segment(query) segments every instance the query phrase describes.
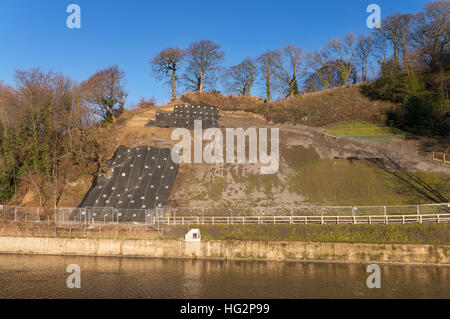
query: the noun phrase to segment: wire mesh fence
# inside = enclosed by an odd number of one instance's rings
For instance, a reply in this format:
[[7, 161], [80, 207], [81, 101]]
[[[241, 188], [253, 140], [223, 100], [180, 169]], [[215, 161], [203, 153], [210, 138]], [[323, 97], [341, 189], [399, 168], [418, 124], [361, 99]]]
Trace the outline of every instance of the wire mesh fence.
[[329, 220], [339, 216], [343, 220], [355, 218], [361, 219], [365, 217], [406, 216], [439, 215], [450, 214], [450, 203], [441, 203], [439, 204], [392, 206], [318, 206], [290, 207], [169, 207], [150, 209], [116, 209], [112, 207], [54, 208], [0, 206], [0, 220], [4, 220], [29, 223], [45, 223], [58, 225], [73, 224], [87, 224], [134, 223], [152, 225], [162, 222], [184, 221], [194, 223], [199, 220], [231, 222], [244, 220], [258, 222], [271, 221], [271, 217], [279, 217], [278, 220], [283, 217], [296, 217], [292, 220], [308, 216], [310, 220]]

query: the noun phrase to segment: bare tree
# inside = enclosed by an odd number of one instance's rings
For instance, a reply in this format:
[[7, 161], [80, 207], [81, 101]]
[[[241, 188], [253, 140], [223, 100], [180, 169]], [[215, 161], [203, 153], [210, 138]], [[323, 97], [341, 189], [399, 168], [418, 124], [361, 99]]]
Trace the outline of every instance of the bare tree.
[[359, 36], [356, 48], [356, 52], [358, 60], [358, 62], [361, 68], [361, 78], [363, 82], [367, 81], [368, 79], [368, 69], [369, 59], [372, 54], [373, 43], [373, 39], [369, 36], [367, 37], [363, 36]]
[[187, 66], [183, 75], [184, 80], [187, 88], [195, 91], [202, 92], [205, 88], [214, 86], [214, 85], [217, 80], [217, 72], [221, 70], [220, 65], [224, 57], [225, 53], [221, 51], [219, 45], [210, 40], [200, 40], [189, 45], [189, 46], [186, 50], [186, 56]]
[[177, 72], [183, 59], [185, 55], [184, 51], [178, 48], [169, 47], [163, 50], [157, 54], [154, 58], [150, 60], [150, 64], [152, 65], [152, 69], [154, 76], [161, 80], [165, 79], [167, 78], [172, 88], [172, 98], [177, 98], [176, 84], [178, 77]]
[[382, 65], [386, 63], [388, 59], [388, 41], [385, 39], [381, 37], [374, 37], [373, 40], [373, 44], [372, 49], [373, 47], [373, 53], [379, 65]]
[[260, 56], [257, 60], [257, 66], [261, 75], [263, 79], [266, 96], [267, 101], [271, 101], [274, 87], [275, 83], [276, 69], [277, 61], [279, 61], [281, 57], [281, 51], [277, 50], [268, 51]]
[[[317, 90], [320, 86], [325, 89], [330, 89], [334, 88], [333, 74], [336, 68], [336, 64], [332, 59], [328, 50], [323, 49], [318, 52], [313, 52], [311, 55], [311, 64], [314, 70], [314, 76], [310, 76], [310, 81], [311, 79], [313, 83], [317, 80], [321, 82], [319, 86], [315, 85], [314, 86]], [[306, 85], [312, 88], [311, 83]]]
[[435, 1], [425, 5], [424, 12], [416, 15], [416, 25], [413, 38], [413, 44], [417, 50], [421, 60], [433, 71], [439, 71], [440, 75], [439, 80], [441, 89], [442, 89], [447, 100], [449, 99], [448, 86], [448, 74], [450, 62], [450, 1]]
[[386, 40], [390, 42], [393, 50], [394, 58], [395, 63], [400, 64], [399, 53], [401, 49], [403, 60], [403, 65], [405, 69], [409, 69], [410, 66], [408, 56], [408, 50], [407, 48], [410, 42], [411, 38], [410, 29], [411, 31], [411, 23], [413, 19], [413, 15], [409, 14], [404, 14], [396, 13], [389, 16], [382, 20], [381, 28], [375, 29], [374, 33], [376, 37]]
[[341, 74], [341, 86], [346, 85], [350, 77], [354, 72], [355, 47], [356, 37], [354, 34], [348, 32], [342, 40], [338, 38], [331, 39], [328, 43], [326, 49], [333, 58], [338, 62]]
[[279, 59], [275, 60], [276, 69], [276, 73], [281, 83], [284, 88], [286, 95], [289, 98], [296, 95], [299, 95], [299, 91], [298, 84], [299, 80], [306, 72], [308, 65], [306, 57], [303, 53], [302, 48], [296, 46], [288, 45], [284, 47]]
[[410, 14], [401, 14], [399, 17], [400, 35], [401, 35], [400, 39], [402, 55], [403, 63], [403, 67], [409, 72], [411, 66], [409, 60], [408, 46], [410, 45], [411, 41], [411, 24], [414, 18], [414, 15]]
[[119, 115], [123, 113], [127, 95], [124, 88], [124, 83], [125, 73], [119, 69], [117, 64], [106, 69], [97, 72], [82, 84], [83, 95], [87, 103], [93, 105], [98, 115], [100, 115], [103, 120], [108, 123], [113, 123]]
[[416, 16], [416, 22], [413, 39], [413, 45], [418, 50], [423, 62], [431, 68], [435, 68], [438, 66], [444, 66], [446, 56], [448, 59], [450, 48], [450, 2], [446, 1], [437, 1], [426, 4], [424, 11]]
[[229, 68], [226, 74], [227, 85], [230, 91], [234, 92], [242, 96], [246, 96], [249, 95], [254, 83], [256, 75], [256, 70], [255, 61], [251, 58], [246, 58], [243, 62], [237, 65], [233, 66]]
[[[309, 74], [305, 81], [304, 86], [305, 91], [310, 92], [314, 92], [319, 91], [323, 89], [332, 89], [341, 85], [341, 78], [340, 63], [337, 61], [329, 61], [323, 64], [315, 64], [314, 71]], [[355, 76], [354, 71], [351, 76]]]

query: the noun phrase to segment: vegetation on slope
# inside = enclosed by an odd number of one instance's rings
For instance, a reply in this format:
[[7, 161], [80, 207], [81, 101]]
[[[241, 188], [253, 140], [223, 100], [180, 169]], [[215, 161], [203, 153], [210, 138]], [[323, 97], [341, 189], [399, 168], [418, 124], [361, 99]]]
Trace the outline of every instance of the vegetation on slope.
[[[401, 205], [425, 203], [429, 203], [429, 199], [425, 198], [415, 191], [409, 185], [404, 183], [393, 174], [381, 169], [373, 163], [364, 160], [328, 159], [320, 159], [313, 147], [307, 148], [300, 146], [293, 146], [283, 150], [283, 157], [287, 162], [292, 171], [288, 181], [289, 189], [305, 196], [307, 202], [316, 204], [341, 205]], [[448, 174], [418, 172], [413, 174], [424, 181], [433, 188], [439, 191], [445, 198], [450, 198], [450, 179]]]
[[266, 102], [259, 98], [244, 96], [245, 97], [224, 96], [217, 92], [201, 93], [190, 93], [186, 94], [181, 97], [181, 102], [215, 106], [224, 110], [228, 110], [232, 111], [239, 110], [256, 113], [262, 115], [267, 121], [271, 121], [275, 123], [301, 123], [314, 126], [324, 126], [334, 123], [352, 120], [357, 121], [364, 121], [383, 124], [384, 115], [387, 111], [395, 109], [396, 104], [386, 101], [373, 101], [361, 94], [359, 86], [350, 86], [314, 93], [308, 93], [285, 100]]
[[327, 127], [327, 132], [334, 135], [339, 136], [345, 136], [368, 137], [381, 137], [385, 136], [402, 137], [406, 134], [402, 131], [396, 128], [383, 126], [379, 126], [372, 123], [352, 121], [353, 122], [349, 122], [339, 123], [333, 124]]
[[[396, 244], [450, 244], [450, 224], [424, 224], [386, 225], [382, 224], [376, 225], [371, 225], [190, 225], [190, 228], [196, 228], [200, 229], [203, 240], [238, 240], [261, 241], [289, 241], [312, 242], [353, 243]], [[163, 229], [163, 238], [182, 239], [187, 231], [187, 226], [168, 226]]]

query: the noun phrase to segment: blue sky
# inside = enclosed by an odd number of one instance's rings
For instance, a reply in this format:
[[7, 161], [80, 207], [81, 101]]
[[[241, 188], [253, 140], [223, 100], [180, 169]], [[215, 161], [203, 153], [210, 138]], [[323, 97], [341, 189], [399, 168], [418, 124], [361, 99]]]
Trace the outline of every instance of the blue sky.
[[[83, 81], [98, 70], [117, 63], [126, 73], [129, 105], [138, 102], [141, 97], [155, 97], [160, 104], [167, 102], [170, 96], [169, 88], [151, 77], [149, 59], [168, 46], [184, 48], [196, 40], [209, 39], [219, 44], [226, 53], [224, 65], [231, 66], [239, 63], [248, 56], [256, 57], [268, 49], [280, 48], [287, 44], [299, 45], [306, 51], [320, 49], [330, 38], [342, 36], [347, 32], [368, 35], [366, 7], [373, 2], [380, 5], [383, 17], [396, 12], [411, 13], [419, 12], [428, 1], [422, 0], [314, 0], [276, 0], [272, 1], [234, 0], [221, 1], [211, 0], [172, 1], [132, 0], [127, 1], [113, 0], [39, 0], [0, 0], [0, 81], [14, 86], [14, 70], [40, 67], [44, 70], [60, 72], [76, 81]], [[66, 7], [73, 2], [81, 7], [82, 29], [69, 29], [66, 25]]]

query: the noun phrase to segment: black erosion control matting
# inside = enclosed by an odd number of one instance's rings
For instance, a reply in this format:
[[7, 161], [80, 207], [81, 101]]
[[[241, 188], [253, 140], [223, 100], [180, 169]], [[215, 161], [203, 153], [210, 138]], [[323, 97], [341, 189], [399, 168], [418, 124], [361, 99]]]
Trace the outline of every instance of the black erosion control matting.
[[102, 175], [96, 177], [92, 187], [85, 197], [80, 207], [87, 208], [92, 212], [98, 210], [94, 220], [105, 218], [109, 221], [109, 217], [104, 216], [109, 210], [103, 208], [112, 208], [123, 212], [129, 214], [135, 211], [128, 219], [135, 221], [144, 221], [146, 209], [147, 210], [165, 206], [169, 197], [174, 182], [178, 171], [178, 164], [172, 161], [171, 150], [167, 148], [143, 147], [139, 147], [131, 149], [121, 145], [117, 150], [112, 160], [108, 161], [108, 176]]
[[173, 113], [156, 112], [156, 117], [155, 121], [149, 121], [147, 126], [170, 127], [176, 127], [194, 129], [194, 120], [202, 120], [202, 129], [213, 128], [218, 128], [219, 126], [218, 121], [221, 120], [219, 109], [215, 107], [205, 106], [177, 105], [174, 108]]

